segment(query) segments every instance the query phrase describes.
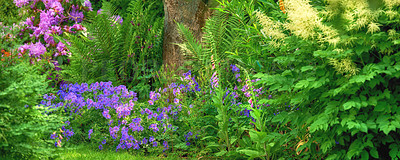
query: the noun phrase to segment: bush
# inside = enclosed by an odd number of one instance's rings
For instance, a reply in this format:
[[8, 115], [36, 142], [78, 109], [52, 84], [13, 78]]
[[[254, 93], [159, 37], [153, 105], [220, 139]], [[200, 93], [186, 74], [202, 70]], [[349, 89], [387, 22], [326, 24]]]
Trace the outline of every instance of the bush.
[[[327, 159], [348, 159], [359, 158], [366, 159], [370, 157], [380, 159], [395, 159], [399, 157], [399, 145], [398, 141], [400, 124], [398, 103], [399, 91], [398, 83], [400, 75], [399, 61], [399, 33], [396, 31], [399, 27], [398, 9], [399, 3], [392, 1], [387, 1], [380, 3], [365, 2], [358, 4], [348, 1], [338, 1], [326, 3], [313, 2], [314, 7], [306, 0], [288, 0], [283, 3], [287, 18], [283, 21], [278, 21], [274, 17], [258, 12], [257, 16], [263, 27], [260, 33], [265, 36], [263, 42], [267, 51], [268, 62], [276, 68], [255, 76], [262, 79], [259, 82], [280, 95], [273, 99], [264, 101], [281, 108], [280, 114], [272, 119], [271, 122], [278, 122], [286, 125], [280, 129], [281, 133], [286, 133], [285, 139], [289, 142], [283, 149], [289, 150], [288, 154], [281, 156], [308, 159], [322, 158]], [[283, 111], [286, 103], [300, 108], [301, 112]]]
[[1, 137], [0, 148], [3, 158], [23, 159], [38, 158], [43, 158], [55, 156], [53, 144], [48, 140], [49, 130], [54, 130], [57, 126], [56, 122], [62, 120], [60, 117], [54, 115], [50, 116], [44, 115], [42, 114], [43, 108], [35, 106], [43, 94], [52, 91], [47, 88], [46, 76], [38, 74], [38, 67], [30, 65], [26, 56], [20, 59], [9, 56], [0, 61], [0, 139]]

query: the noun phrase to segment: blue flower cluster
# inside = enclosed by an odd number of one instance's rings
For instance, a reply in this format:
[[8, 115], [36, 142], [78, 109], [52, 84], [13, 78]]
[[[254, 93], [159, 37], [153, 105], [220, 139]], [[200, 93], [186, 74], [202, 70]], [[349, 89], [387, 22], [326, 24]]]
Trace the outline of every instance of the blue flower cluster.
[[[138, 101], [137, 94], [132, 91], [128, 91], [124, 85], [114, 87], [111, 82], [98, 82], [88, 85], [87, 83], [77, 84], [62, 84], [57, 94], [48, 94], [43, 96], [42, 105], [48, 107], [49, 111], [47, 114], [60, 110], [72, 117], [77, 116], [81, 116], [89, 111], [93, 112], [97, 116], [109, 126], [106, 128], [100, 124], [97, 125], [103, 127], [102, 129], [93, 128], [95, 125], [89, 126], [88, 137], [90, 139], [94, 136], [102, 136], [99, 147], [100, 151], [107, 142], [111, 145], [116, 145], [116, 151], [123, 149], [133, 149], [137, 150], [141, 148], [154, 147], [159, 147], [158, 143], [162, 143], [163, 151], [169, 150], [168, 140], [163, 135], [177, 131], [179, 127], [175, 125], [180, 116], [194, 116], [190, 114], [196, 112], [196, 106], [187, 101], [188, 93], [193, 92], [198, 92], [197, 96], [204, 96], [207, 91], [201, 89], [194, 76], [190, 71], [181, 76], [182, 84], [172, 83], [166, 88], [150, 92], [148, 101], [144, 103]], [[240, 90], [236, 84], [232, 91], [226, 87], [226, 93], [224, 97], [224, 103], [230, 103], [232, 108], [237, 114], [254, 121], [250, 114], [257, 101], [253, 103], [252, 96], [258, 97], [264, 94], [263, 88], [254, 88], [251, 84], [258, 80], [246, 80]], [[49, 137], [56, 140], [55, 146], [61, 147], [61, 141], [64, 137], [67, 141], [75, 134], [72, 128], [66, 129], [64, 125], [61, 130], [63, 136], [59, 135], [57, 140], [56, 131]], [[214, 88], [218, 87], [218, 76], [215, 72], [211, 80], [210, 94]], [[188, 133], [184, 136], [187, 146], [191, 145], [193, 133], [190, 131], [181, 130]], [[240, 70], [235, 65], [231, 65], [232, 72], [237, 75], [237, 80], [240, 76]], [[251, 108], [243, 107], [241, 101], [245, 101], [249, 99], [246, 103], [250, 104]], [[266, 105], [257, 104], [256, 109]], [[171, 101], [165, 97], [174, 99]], [[70, 122], [66, 121], [67, 127]], [[198, 133], [195, 137], [197, 140]], [[95, 130], [97, 134], [93, 134]], [[168, 93], [173, 93], [173, 96]]]

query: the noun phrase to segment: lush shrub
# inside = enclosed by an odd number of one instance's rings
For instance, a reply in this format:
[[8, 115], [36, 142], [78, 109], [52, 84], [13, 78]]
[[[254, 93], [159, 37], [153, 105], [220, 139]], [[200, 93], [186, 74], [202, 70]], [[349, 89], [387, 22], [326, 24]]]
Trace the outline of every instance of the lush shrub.
[[68, 64], [68, 57], [69, 53], [67, 48], [65, 47], [69, 43], [63, 43], [55, 39], [53, 35], [61, 35], [65, 32], [73, 34], [79, 33], [78, 31], [87, 30], [80, 24], [85, 18], [85, 13], [92, 10], [91, 4], [89, 0], [82, 1], [70, 0], [57, 1], [53, 0], [50, 1], [46, 0], [14, 0], [15, 5], [21, 9], [19, 10], [26, 10], [27, 14], [32, 15], [23, 22], [22, 30], [17, 36], [24, 35], [23, 37], [27, 38], [18, 49], [20, 53], [28, 53], [31, 58], [33, 63], [41, 63], [42, 67], [42, 72], [46, 73], [52, 81], [50, 85], [54, 87], [62, 80], [57, 78], [57, 72], [60, 70], [59, 65]]
[[68, 35], [66, 40], [71, 42], [71, 46], [68, 47], [72, 53], [70, 65], [63, 67], [62, 77], [68, 81], [82, 83], [86, 82], [91, 83], [98, 81], [111, 81], [116, 85], [122, 84], [138, 93], [141, 98], [146, 97], [150, 93], [152, 83], [154, 83], [155, 72], [161, 67], [162, 61], [162, 36], [163, 20], [150, 11], [154, 9], [151, 5], [146, 7], [142, 1], [131, 1], [129, 5], [127, 18], [125, 19], [115, 14], [115, 7], [108, 3], [104, 3], [103, 10], [97, 13], [92, 13], [89, 17], [89, 23], [84, 24], [87, 28], [87, 35]]
[[47, 87], [46, 76], [38, 74], [38, 67], [30, 65], [27, 56], [18, 58], [18, 56], [4, 51], [2, 54], [2, 59], [0, 62], [0, 142], [0, 148], [3, 158], [22, 159], [38, 158], [43, 159], [43, 158], [55, 156], [53, 144], [48, 140], [49, 130], [54, 130], [57, 126], [57, 121], [61, 121], [62, 119], [55, 115], [48, 116], [46, 115], [42, 115], [43, 108], [34, 106], [40, 101], [42, 95], [51, 91]]
[[21, 19], [22, 21], [22, 14], [20, 14], [18, 9], [13, 2], [14, 1], [8, 0], [0, 0], [0, 22], [1, 22], [5, 25], [11, 25], [14, 23], [18, 23]]
[[21, 44], [22, 44], [27, 40], [29, 39], [29, 35], [27, 34], [21, 33], [21, 32], [23, 29], [23, 22], [18, 23], [20, 24], [13, 24], [9, 26], [5, 25], [2, 23], [0, 23], [0, 49], [5, 50], [9, 52], [15, 52]]
[[[277, 21], [273, 14], [257, 12], [256, 14], [263, 27], [260, 33], [266, 37], [263, 41], [268, 63], [275, 67], [265, 73], [255, 76], [262, 79], [258, 82], [278, 93], [275, 99], [264, 100], [272, 105], [281, 107], [279, 115], [270, 120], [276, 122], [284, 124], [280, 129], [282, 133], [286, 133], [285, 140], [289, 142], [282, 148], [290, 152], [281, 156], [308, 159], [322, 158], [329, 159], [377, 158], [382, 159], [399, 158], [399, 145], [398, 141], [400, 124], [398, 103], [399, 91], [398, 85], [400, 73], [398, 62], [399, 58], [399, 52], [398, 13], [399, 3], [394, 1], [380, 1], [376, 3], [371, 1], [329, 1], [329, 3], [315, 2], [311, 5], [308, 1], [300, 0], [287, 0], [282, 4], [287, 15], [283, 20]], [[295, 105], [300, 108], [301, 112], [284, 111], [285, 103]]]

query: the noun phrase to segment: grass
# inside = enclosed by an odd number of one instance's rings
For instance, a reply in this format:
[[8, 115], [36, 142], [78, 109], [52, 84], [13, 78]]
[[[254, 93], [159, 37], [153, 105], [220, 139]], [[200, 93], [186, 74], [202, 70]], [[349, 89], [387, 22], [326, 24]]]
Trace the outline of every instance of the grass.
[[149, 156], [133, 155], [128, 152], [124, 151], [114, 152], [116, 151], [108, 150], [104, 150], [100, 151], [90, 146], [86, 146], [82, 145], [72, 149], [66, 149], [62, 151], [61, 150], [60, 157], [56, 159], [59, 160], [86, 160], [90, 159], [97, 160], [150, 160], [159, 159], [174, 160], [181, 159], [183, 158], [175, 157], [163, 157]]

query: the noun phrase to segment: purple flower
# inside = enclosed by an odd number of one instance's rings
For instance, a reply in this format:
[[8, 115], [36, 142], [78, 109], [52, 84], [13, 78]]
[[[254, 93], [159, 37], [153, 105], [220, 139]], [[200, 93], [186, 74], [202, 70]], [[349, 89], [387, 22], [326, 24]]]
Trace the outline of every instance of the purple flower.
[[236, 79], [240, 77], [240, 74], [238, 73], [235, 75]]
[[136, 150], [140, 149], [140, 147], [138, 143], [134, 143], [133, 145], [133, 149], [138, 149]]
[[51, 133], [51, 137], [49, 138], [54, 139], [56, 138], [56, 134], [55, 131], [52, 135]]
[[50, 5], [49, 7], [54, 9], [56, 13], [57, 12], [61, 14], [63, 14], [64, 9], [61, 4], [61, 3], [57, 1], [53, 1]]
[[86, 7], [88, 7], [89, 11], [92, 11], [92, 6], [89, 0], [85, 0], [84, 5]]
[[100, 8], [97, 12], [97, 15], [101, 14], [103, 10], [101, 9]]
[[86, 28], [85, 28], [80, 24], [75, 24], [71, 27], [69, 28], [71, 29], [75, 29], [79, 31], [82, 30], [86, 30]]
[[40, 55], [42, 55], [46, 52], [46, 48], [40, 41], [38, 42], [30, 45], [30, 49], [29, 56], [32, 57], [40, 57]]
[[103, 111], [103, 115], [106, 119], [110, 119], [111, 117], [109, 113], [109, 110], [105, 110]]
[[102, 139], [104, 140], [100, 143], [105, 144], [106, 143], [106, 139]]
[[154, 141], [152, 146], [155, 147], [157, 147], [158, 144], [157, 141]]
[[149, 127], [149, 129], [151, 129], [155, 132], [159, 131], [159, 130], [156, 123], [155, 124], [151, 124]]
[[177, 98], [175, 98], [174, 101], [175, 104], [178, 104], [179, 103], [179, 99]]
[[93, 129], [91, 129], [88, 131], [88, 136], [90, 140], [91, 137], [92, 132], [93, 134]]
[[183, 79], [188, 80], [190, 80], [191, 75], [191, 71], [190, 70], [186, 73], [182, 73], [184, 74], [182, 75], [186, 77]]
[[169, 148], [168, 142], [166, 141], [164, 141], [163, 144], [164, 148], [163, 152]]
[[245, 92], [244, 95], [247, 97], [249, 97], [253, 95], [249, 92]]
[[135, 118], [131, 120], [133, 121], [131, 122], [136, 123], [140, 123], [141, 122], [141, 118]]
[[17, 7], [22, 7], [28, 4], [31, 0], [14, 0], [14, 4], [15, 3]]
[[144, 137], [142, 141], [142, 143], [143, 145], [147, 144], [148, 140]]
[[238, 66], [231, 64], [230, 67], [231, 68], [233, 73], [241, 71], [239, 69], [239, 68], [236, 67]]
[[101, 145], [99, 145], [99, 149], [102, 150], [103, 148], [103, 146]]
[[153, 136], [150, 136], [149, 138], [149, 142], [153, 142], [155, 140]]
[[76, 22], [74, 23], [78, 23], [82, 22], [82, 21], [84, 17], [83, 12], [79, 12], [79, 8], [78, 5], [72, 5], [72, 9], [69, 15], [70, 15], [69, 18], [70, 16], [69, 20], [72, 20]]

